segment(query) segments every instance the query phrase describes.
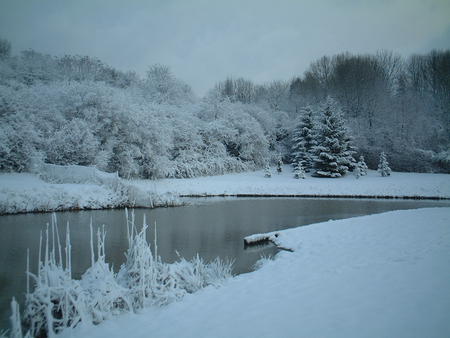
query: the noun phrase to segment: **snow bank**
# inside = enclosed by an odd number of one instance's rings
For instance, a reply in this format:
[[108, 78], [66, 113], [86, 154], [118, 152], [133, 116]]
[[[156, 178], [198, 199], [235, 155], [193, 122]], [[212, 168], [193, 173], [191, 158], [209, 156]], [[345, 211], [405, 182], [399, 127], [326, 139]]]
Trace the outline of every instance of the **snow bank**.
[[103, 172], [93, 167], [74, 165], [68, 165], [66, 166], [50, 164], [41, 164], [34, 172], [45, 181], [52, 183], [68, 183], [91, 184], [107, 185], [108, 186], [117, 187], [120, 183], [120, 179], [117, 172], [115, 173], [109, 173]]
[[[271, 178], [265, 178], [263, 170], [251, 172], [184, 179], [165, 179], [152, 182], [144, 180], [133, 181], [133, 184], [143, 189], [151, 189], [157, 193], [171, 193], [177, 195], [194, 195], [198, 196], [219, 195], [254, 195], [258, 196], [271, 195], [287, 196], [291, 195], [308, 196], [343, 196], [347, 197], [356, 196], [368, 197], [372, 196], [387, 197], [437, 197], [450, 198], [450, 175], [443, 174], [404, 173], [394, 172], [388, 177], [383, 177], [375, 171], [369, 170], [367, 175], [357, 179], [351, 173], [341, 178], [319, 178], [311, 177], [309, 173], [304, 181], [295, 179], [291, 166], [284, 166], [282, 174], [273, 174]], [[272, 173], [277, 172], [272, 167]]]
[[118, 317], [113, 321], [106, 321], [96, 327], [87, 327], [63, 332], [61, 337], [126, 337], [132, 332], [133, 337], [197, 337], [213, 336], [218, 337], [403, 337], [450, 337], [450, 323], [447, 318], [450, 311], [450, 271], [450, 208], [431, 208], [416, 210], [398, 211], [337, 221], [331, 221], [279, 232], [280, 244], [296, 249], [293, 253], [281, 252], [274, 261], [267, 261], [259, 271], [234, 277], [220, 288], [206, 288], [164, 308], [150, 308], [137, 315], [129, 314]]
[[49, 211], [73, 209], [95, 209], [128, 206], [137, 206], [148, 207], [181, 205], [180, 196], [284, 196], [371, 197], [450, 198], [450, 174], [394, 173], [387, 177], [382, 177], [375, 171], [368, 171], [368, 175], [356, 179], [352, 174], [336, 179], [308, 177], [303, 180], [294, 179], [291, 166], [285, 166], [281, 174], [273, 174], [271, 178], [264, 177], [264, 170], [260, 171], [185, 179], [139, 180], [126, 180], [118, 178], [115, 174], [104, 173], [92, 167], [46, 165], [39, 177], [31, 174], [0, 174], [0, 213], [11, 213], [37, 211]]
[[89, 209], [99, 209], [130, 206], [147, 207], [177, 205], [181, 203], [176, 197], [169, 193], [162, 193], [156, 194], [150, 189], [143, 190], [125, 180], [120, 179], [116, 174], [111, 174], [100, 171], [92, 167], [44, 165], [35, 174], [25, 173], [0, 174], [0, 214], [25, 212]]
[[75, 209], [90, 209], [109, 208], [124, 205], [126, 201], [123, 197], [107, 187], [93, 184], [54, 184], [45, 182], [37, 176], [33, 174], [0, 174], [0, 213], [10, 213], [40, 211]]

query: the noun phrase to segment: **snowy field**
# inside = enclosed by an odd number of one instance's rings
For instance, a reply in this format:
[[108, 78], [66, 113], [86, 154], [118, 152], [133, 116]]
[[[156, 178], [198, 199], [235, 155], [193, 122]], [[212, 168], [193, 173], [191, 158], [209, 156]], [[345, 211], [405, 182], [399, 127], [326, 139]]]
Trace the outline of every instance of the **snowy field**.
[[314, 178], [309, 176], [305, 179], [294, 179], [291, 166], [284, 166], [283, 172], [279, 175], [272, 167], [272, 178], [264, 178], [264, 171], [259, 171], [184, 179], [140, 180], [120, 180], [120, 189], [97, 183], [50, 183], [33, 174], [0, 174], [0, 213], [8, 213], [76, 209], [96, 209], [126, 206], [156, 206], [175, 205], [180, 203], [177, 197], [181, 195], [297, 195], [328, 196], [341, 196], [430, 197], [450, 198], [450, 174], [401, 173], [395, 172], [389, 177], [382, 177], [375, 171], [368, 171], [368, 175], [357, 179], [351, 174], [338, 179]]
[[381, 177], [377, 171], [369, 170], [367, 176], [363, 176], [358, 179], [350, 173], [341, 178], [315, 178], [307, 175], [306, 179], [294, 179], [291, 166], [285, 165], [282, 174], [277, 174], [275, 168], [272, 168], [272, 178], [264, 178], [264, 171], [260, 171], [185, 179], [167, 179], [154, 181], [142, 180], [132, 182], [143, 189], [154, 191], [159, 194], [168, 193], [179, 195], [234, 195], [238, 194], [271, 195], [312, 195], [321, 196], [325, 195], [372, 196], [396, 196], [401, 197], [405, 196], [442, 197], [450, 198], [450, 175], [444, 174], [405, 173], [394, 172], [390, 177]]
[[392, 212], [343, 220], [326, 222], [279, 232], [278, 241], [285, 247], [293, 248], [294, 252], [280, 252], [273, 261], [265, 261], [259, 270], [230, 279], [220, 288], [208, 287], [177, 302], [161, 308], [148, 308], [137, 314], [127, 314], [105, 322], [95, 327], [89, 326], [63, 332], [62, 337], [188, 337], [406, 337], [450, 337], [450, 323], [447, 318], [450, 311], [450, 208], [424, 209]]

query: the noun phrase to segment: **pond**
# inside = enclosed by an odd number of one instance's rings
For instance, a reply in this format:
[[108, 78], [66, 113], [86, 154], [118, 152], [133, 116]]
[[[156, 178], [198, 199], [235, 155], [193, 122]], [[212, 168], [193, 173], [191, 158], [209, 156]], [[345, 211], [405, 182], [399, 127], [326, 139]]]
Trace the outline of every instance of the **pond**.
[[[278, 250], [272, 246], [244, 249], [243, 238], [249, 234], [268, 232], [335, 219], [339, 219], [394, 210], [441, 206], [450, 206], [450, 201], [427, 201], [352, 199], [320, 199], [274, 198], [233, 199], [211, 198], [209, 199], [195, 199], [191, 205], [181, 207], [135, 210], [136, 223], [141, 226], [144, 213], [150, 226], [147, 238], [153, 245], [155, 221], [156, 227], [158, 251], [164, 261], [169, 263], [178, 259], [178, 255], [189, 259], [198, 253], [204, 259], [209, 261], [217, 257], [234, 260], [234, 275], [252, 271], [255, 263], [261, 256], [273, 256]], [[51, 213], [0, 216], [0, 328], [9, 328], [10, 302], [13, 296], [22, 303], [26, 285], [25, 277], [27, 249], [29, 249], [31, 271], [36, 273], [40, 231], [45, 229], [51, 218]], [[65, 238], [65, 225], [69, 221], [72, 244], [72, 268], [75, 278], [79, 278], [90, 265], [89, 225], [91, 217], [95, 227], [105, 223], [106, 234], [106, 260], [113, 265], [116, 272], [124, 260], [127, 247], [127, 235], [124, 210], [95, 210], [93, 211], [57, 212], [57, 218], [61, 236]]]

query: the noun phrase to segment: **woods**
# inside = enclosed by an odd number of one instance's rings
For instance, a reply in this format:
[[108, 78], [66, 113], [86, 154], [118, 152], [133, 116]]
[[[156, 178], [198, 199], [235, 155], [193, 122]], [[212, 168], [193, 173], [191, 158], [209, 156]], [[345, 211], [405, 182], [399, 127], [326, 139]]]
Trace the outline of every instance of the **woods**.
[[[28, 171], [34, 163], [95, 166], [101, 170], [118, 173], [123, 178], [139, 177], [144, 178], [191, 177], [252, 170], [275, 164], [281, 156], [284, 163], [300, 163], [306, 171], [313, 169], [312, 159], [319, 140], [325, 136], [312, 126], [318, 126], [328, 97], [335, 102], [347, 140], [352, 139], [352, 148], [344, 150], [356, 158], [363, 155], [369, 168], [377, 169], [379, 155], [383, 150], [387, 153], [392, 171], [449, 172], [450, 168], [450, 51], [433, 51], [425, 55], [414, 55], [406, 59], [386, 51], [371, 55], [354, 55], [347, 53], [322, 58], [314, 62], [304, 74], [291, 80], [257, 84], [242, 78], [229, 78], [219, 83], [202, 98], [196, 97], [189, 85], [178, 79], [165, 65], [152, 65], [144, 77], [132, 72], [119, 71], [94, 58], [83, 56], [55, 57], [28, 50], [12, 56], [10, 42], [2, 39], [0, 43], [0, 171]], [[348, 157], [344, 166], [352, 170], [354, 161]], [[347, 170], [339, 169], [341, 176]]]

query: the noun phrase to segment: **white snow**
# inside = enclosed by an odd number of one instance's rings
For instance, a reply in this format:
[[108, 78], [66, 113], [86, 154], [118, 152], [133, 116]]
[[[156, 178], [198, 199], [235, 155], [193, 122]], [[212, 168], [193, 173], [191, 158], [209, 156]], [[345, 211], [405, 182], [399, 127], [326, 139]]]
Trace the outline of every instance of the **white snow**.
[[398, 211], [337, 221], [332, 221], [281, 231], [278, 239], [283, 246], [293, 248], [294, 252], [280, 252], [274, 261], [266, 261], [260, 270], [232, 278], [220, 288], [208, 287], [177, 302], [161, 308], [154, 307], [145, 309], [140, 314], [126, 314], [102, 323], [96, 327], [86, 326], [63, 332], [63, 337], [205, 337], [410, 337], [450, 337], [450, 322], [447, 317], [450, 312], [450, 208], [431, 208], [415, 210]]
[[45, 182], [36, 175], [23, 173], [0, 174], [0, 213], [9, 213], [22, 212], [88, 208], [92, 209], [112, 207], [123, 204], [123, 198], [107, 187], [94, 184], [54, 184]]
[[[305, 180], [294, 179], [292, 166], [285, 165], [281, 174], [273, 174], [271, 178], [264, 177], [264, 169], [259, 171], [184, 179], [164, 179], [155, 181], [137, 180], [131, 183], [145, 190], [151, 190], [159, 194], [168, 193], [179, 195], [234, 195], [238, 194], [273, 195], [314, 195], [321, 196], [325, 195], [396, 196], [450, 197], [450, 174], [404, 173], [394, 172], [388, 177], [383, 177], [377, 172], [373, 170], [368, 170], [368, 175], [357, 179], [350, 173], [341, 178], [318, 178], [312, 177], [308, 174]], [[272, 172], [276, 172], [273, 168]]]
[[[375, 171], [369, 170], [367, 175], [356, 180], [354, 175], [349, 174], [341, 178], [314, 178], [309, 175], [303, 180], [294, 179], [292, 167], [286, 164], [282, 173], [273, 174], [271, 178], [264, 177], [264, 169], [259, 171], [184, 179], [136, 180], [119, 180], [120, 185], [103, 184], [97, 180], [90, 183], [47, 183], [36, 175], [24, 173], [0, 174], [0, 213], [8, 213], [73, 209], [94, 209], [126, 206], [145, 206], [174, 205], [182, 203], [177, 197], [181, 195], [288, 195], [337, 196], [357, 196], [412, 197], [416, 196], [450, 198], [450, 174], [405, 173], [393, 172], [391, 176], [383, 177]], [[79, 182], [80, 178], [76, 174], [74, 178]]]
[[52, 211], [72, 209], [99, 209], [130, 206], [142, 206], [146, 207], [174, 205], [181, 204], [174, 195], [163, 193], [156, 195], [151, 189], [144, 191], [137, 186], [131, 184], [126, 180], [120, 179], [111, 174], [95, 170], [96, 175], [91, 177], [89, 170], [86, 176], [83, 169], [92, 169], [87, 167], [73, 166], [67, 166], [68, 172], [63, 175], [59, 172], [51, 175], [47, 172], [44, 181], [38, 174], [24, 173], [6, 173], [0, 174], [0, 213], [10, 213], [44, 211]]

